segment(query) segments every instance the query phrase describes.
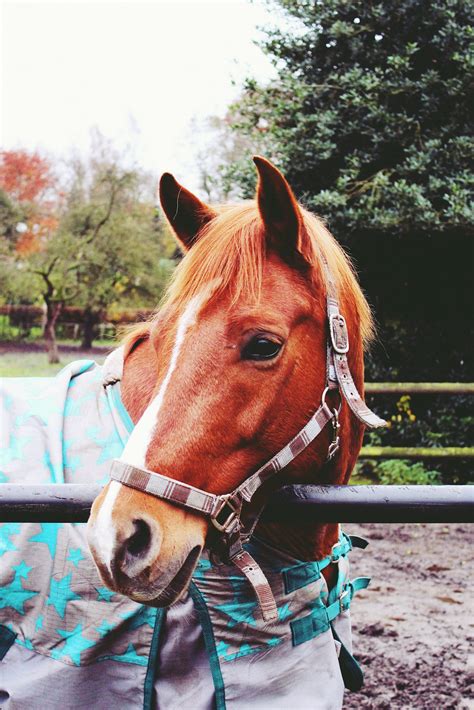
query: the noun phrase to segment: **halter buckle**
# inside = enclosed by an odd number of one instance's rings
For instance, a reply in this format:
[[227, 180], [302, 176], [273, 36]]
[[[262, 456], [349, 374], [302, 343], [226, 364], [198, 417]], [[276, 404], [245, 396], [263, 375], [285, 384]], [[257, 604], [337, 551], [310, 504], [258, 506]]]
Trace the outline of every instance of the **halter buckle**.
[[240, 505], [233, 503], [230, 498], [224, 498], [221, 503], [212, 516], [210, 520], [213, 525], [219, 532], [228, 534], [233, 531], [235, 524], [239, 519], [240, 511]]
[[[338, 599], [339, 603], [340, 614], [341, 613], [342, 613], [348, 609], [349, 609], [351, 599], [350, 598], [350, 589], [346, 588], [341, 594]], [[345, 601], [348, 596], [349, 596], [349, 598], [348, 602]]]
[[346, 354], [349, 350], [349, 340], [346, 322], [344, 316], [338, 312], [329, 316], [329, 329], [331, 341], [334, 351], [338, 354]]

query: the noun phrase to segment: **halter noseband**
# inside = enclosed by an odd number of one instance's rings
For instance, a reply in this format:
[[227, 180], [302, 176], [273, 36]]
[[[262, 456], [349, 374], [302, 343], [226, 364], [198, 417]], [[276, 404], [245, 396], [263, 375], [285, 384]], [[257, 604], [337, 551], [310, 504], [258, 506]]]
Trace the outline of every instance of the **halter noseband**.
[[327, 459], [331, 460], [336, 454], [339, 447], [339, 434], [338, 409], [331, 409], [326, 402], [327, 392], [336, 390], [347, 402], [354, 415], [366, 425], [372, 428], [385, 426], [386, 422], [370, 410], [358, 392], [349, 369], [347, 357], [349, 342], [347, 327], [344, 317], [340, 312], [336, 286], [329, 271], [328, 265], [324, 262], [327, 281], [327, 312], [330, 336], [327, 347], [326, 387], [322, 395], [320, 406], [307, 423], [289, 443], [229, 494], [216, 495], [152, 471], [132, 465], [117, 459], [113, 461], [110, 475], [111, 479], [156, 497], [196, 511], [209, 518], [213, 527], [210, 544], [222, 560], [235, 564], [247, 578], [254, 589], [265, 621], [277, 619], [277, 607], [269, 584], [259, 565], [243, 547], [252, 535], [263, 508], [250, 510], [250, 504], [255, 493], [263, 484], [288, 465], [319, 435], [329, 421], [333, 423], [333, 438], [329, 446]]

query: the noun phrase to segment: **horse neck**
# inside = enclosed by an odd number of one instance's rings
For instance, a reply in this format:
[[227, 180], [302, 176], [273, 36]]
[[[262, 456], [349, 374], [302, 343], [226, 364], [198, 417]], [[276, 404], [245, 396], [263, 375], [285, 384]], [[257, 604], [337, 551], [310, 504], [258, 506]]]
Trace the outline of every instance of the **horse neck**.
[[[298, 559], [305, 560], [321, 559], [326, 556], [339, 537], [339, 525], [335, 523], [312, 523], [298, 524], [290, 523], [258, 523], [257, 532], [276, 548], [289, 553]], [[124, 404], [134, 423], [138, 421], [149, 403], [156, 383], [157, 371], [157, 359], [155, 351], [148, 337], [141, 338], [129, 349], [125, 359], [122, 383], [122, 397]], [[344, 407], [340, 418], [342, 430], [349, 434], [341, 438], [341, 446], [334, 464], [319, 471], [309, 467], [305, 474], [305, 482], [346, 484], [357, 458], [363, 433], [363, 427], [355, 424]], [[358, 386], [362, 387], [362, 382], [357, 382]]]

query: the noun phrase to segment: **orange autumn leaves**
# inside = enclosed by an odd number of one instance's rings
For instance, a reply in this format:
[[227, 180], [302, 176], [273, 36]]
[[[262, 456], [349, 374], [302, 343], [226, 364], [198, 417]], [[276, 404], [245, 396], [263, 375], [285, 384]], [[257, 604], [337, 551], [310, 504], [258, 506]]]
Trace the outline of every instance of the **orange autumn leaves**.
[[50, 233], [56, 229], [58, 222], [55, 212], [57, 208], [59, 195], [56, 190], [56, 179], [49, 161], [35, 152], [31, 153], [24, 150], [1, 150], [0, 155], [0, 188], [19, 209], [21, 216], [16, 228], [17, 238], [15, 242], [15, 249], [20, 255], [25, 255], [42, 250]]

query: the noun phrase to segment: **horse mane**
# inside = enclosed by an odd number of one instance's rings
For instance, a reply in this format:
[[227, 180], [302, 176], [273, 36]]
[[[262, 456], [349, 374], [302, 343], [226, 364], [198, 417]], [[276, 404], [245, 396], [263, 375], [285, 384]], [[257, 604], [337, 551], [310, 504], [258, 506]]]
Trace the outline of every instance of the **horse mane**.
[[[218, 285], [210, 293], [209, 299], [227, 289], [231, 289], [234, 304], [243, 296], [258, 300], [263, 278], [263, 271], [266, 255], [266, 244], [264, 228], [255, 200], [241, 203], [215, 207], [217, 216], [202, 229], [197, 243], [176, 268], [157, 312], [146, 322], [133, 327], [126, 336], [127, 344], [148, 333], [161, 309], [169, 305], [176, 305], [180, 311], [195, 295], [202, 293], [213, 281]], [[356, 314], [363, 343], [367, 344], [372, 338], [374, 330], [370, 308], [360, 287], [349, 259], [321, 220], [304, 208], [300, 208], [312, 249], [310, 256], [314, 281], [319, 284], [326, 281], [324, 272], [321, 266], [321, 252], [325, 258], [337, 287], [342, 304]]]

